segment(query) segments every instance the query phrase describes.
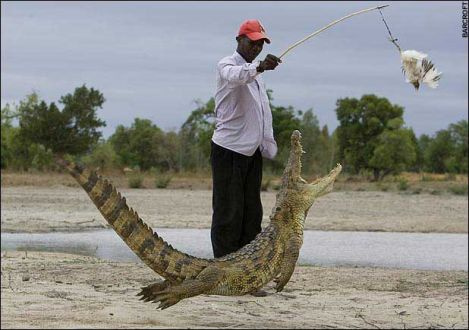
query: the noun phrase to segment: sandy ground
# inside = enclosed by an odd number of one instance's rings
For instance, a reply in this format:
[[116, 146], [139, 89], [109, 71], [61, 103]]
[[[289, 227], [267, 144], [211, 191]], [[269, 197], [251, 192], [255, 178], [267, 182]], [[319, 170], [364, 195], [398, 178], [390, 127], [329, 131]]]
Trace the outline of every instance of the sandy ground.
[[[111, 262], [89, 257], [59, 253], [2, 251], [1, 266], [1, 328], [296, 328], [468, 328], [468, 273], [461, 271], [448, 272], [369, 268], [327, 267], [297, 267], [291, 281], [282, 293], [274, 293], [271, 283], [266, 287], [270, 295], [266, 297], [244, 296], [240, 297], [200, 296], [186, 300], [164, 311], [157, 310], [154, 304], [140, 302], [135, 295], [141, 288], [159, 277], [143, 264]], [[402, 194], [386, 192], [342, 191], [332, 193], [319, 199], [309, 212], [305, 229], [468, 233], [468, 212], [467, 196]], [[105, 221], [81, 188], [59, 186], [35, 187], [28, 186], [2, 187], [1, 202], [1, 232], [27, 232], [80, 231], [105, 227]], [[156, 189], [120, 189], [128, 202], [151, 227], [194, 228], [209, 228], [211, 219], [211, 190]], [[264, 224], [268, 223], [268, 216], [275, 201], [275, 192], [262, 193], [265, 215]]]
[[198, 328], [404, 328], [468, 328], [468, 307], [467, 272], [442, 272], [361, 268], [297, 267], [291, 281], [282, 293], [275, 293], [272, 284], [267, 284], [268, 297], [243, 296], [239, 297], [211, 296], [204, 295], [185, 300], [164, 311], [156, 310], [156, 305], [139, 301], [135, 295], [141, 286], [149, 284], [158, 277], [143, 264], [109, 262], [90, 257], [65, 254], [38, 252], [9, 252], [2, 252], [1, 273], [2, 280], [1, 289], [1, 328], [32, 328], [130, 328]]
[[[340, 191], [331, 193], [318, 199], [309, 212], [304, 228], [318, 230], [427, 232], [468, 233], [468, 196], [397, 193], [393, 192], [359, 191]], [[1, 202], [1, 232], [31, 232], [76, 231], [106, 227], [106, 222], [84, 191], [80, 188], [58, 185], [51, 187], [34, 187], [30, 186], [2, 187]], [[119, 189], [127, 199], [128, 205], [135, 209], [146, 223], [155, 228], [210, 228], [211, 218], [211, 190], [163, 189]], [[269, 222], [268, 217], [275, 202], [275, 192], [262, 192], [264, 211], [263, 226]]]

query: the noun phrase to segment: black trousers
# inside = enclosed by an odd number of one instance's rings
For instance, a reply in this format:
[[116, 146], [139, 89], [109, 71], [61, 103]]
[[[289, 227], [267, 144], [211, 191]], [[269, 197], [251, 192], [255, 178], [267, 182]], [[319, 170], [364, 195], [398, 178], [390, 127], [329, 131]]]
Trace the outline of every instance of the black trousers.
[[263, 213], [260, 194], [262, 178], [262, 157], [258, 148], [253, 156], [246, 156], [219, 146], [211, 141], [211, 159], [213, 186], [212, 204], [213, 212], [211, 231], [211, 238], [214, 257], [220, 257], [235, 251], [252, 241], [261, 230], [261, 225]]

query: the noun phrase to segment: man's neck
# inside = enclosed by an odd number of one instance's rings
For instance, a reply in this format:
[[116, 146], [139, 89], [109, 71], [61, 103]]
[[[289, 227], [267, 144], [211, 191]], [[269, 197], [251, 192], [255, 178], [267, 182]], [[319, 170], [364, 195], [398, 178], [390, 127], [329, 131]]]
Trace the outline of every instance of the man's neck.
[[252, 63], [252, 61], [247, 60], [245, 56], [238, 50], [237, 49], [238, 54], [242, 57], [243, 57], [244, 60], [248, 63]]

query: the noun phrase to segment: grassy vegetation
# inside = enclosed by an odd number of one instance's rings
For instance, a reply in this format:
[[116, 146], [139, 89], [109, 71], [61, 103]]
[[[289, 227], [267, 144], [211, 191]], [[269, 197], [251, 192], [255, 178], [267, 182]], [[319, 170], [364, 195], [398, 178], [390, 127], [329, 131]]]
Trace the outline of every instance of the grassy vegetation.
[[403, 191], [407, 190], [409, 188], [409, 184], [407, 180], [404, 178], [403, 178], [398, 181], [398, 190]]
[[172, 179], [172, 175], [166, 174], [159, 174], [155, 179], [155, 187], [160, 189], [167, 188], [169, 184]]
[[462, 185], [459, 185], [449, 186], [448, 189], [450, 192], [456, 195], [468, 195], [468, 185], [466, 184]]
[[275, 179], [276, 178], [272, 175], [263, 175], [261, 186], [261, 191], [267, 191], [271, 188], [272, 184], [272, 183]]
[[[409, 194], [457, 195], [461, 196], [468, 195], [468, 175], [402, 173], [401, 175], [385, 177], [383, 181], [374, 182], [366, 175], [350, 175], [344, 172], [338, 178], [334, 186], [334, 191], [379, 191]], [[160, 173], [135, 171], [125, 174], [119, 171], [107, 171], [101, 174], [110, 179], [117, 188], [160, 188], [183, 189], [212, 189], [211, 173], [193, 173], [189, 172], [177, 173]], [[21, 172], [1, 171], [1, 187], [18, 186], [47, 186], [62, 185], [72, 187], [79, 187], [69, 174], [53, 172], [48, 173], [40, 172]], [[261, 191], [277, 191], [280, 187], [280, 177], [265, 173], [261, 187]], [[305, 176], [306, 180], [311, 181], [317, 178], [317, 176]]]
[[143, 181], [144, 179], [144, 175], [139, 172], [134, 172], [128, 175], [128, 186], [131, 188], [142, 188]]

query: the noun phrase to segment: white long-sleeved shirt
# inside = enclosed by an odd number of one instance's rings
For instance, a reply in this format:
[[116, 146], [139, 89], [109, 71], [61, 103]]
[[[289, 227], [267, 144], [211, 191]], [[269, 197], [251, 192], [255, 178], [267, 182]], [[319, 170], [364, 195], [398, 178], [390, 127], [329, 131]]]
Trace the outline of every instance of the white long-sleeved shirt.
[[216, 127], [212, 138], [213, 142], [223, 147], [247, 156], [252, 156], [259, 147], [263, 157], [272, 158], [277, 154], [277, 145], [273, 136], [272, 115], [264, 82], [256, 69], [260, 62], [247, 63], [239, 53], [235, 53], [220, 60], [217, 66], [217, 88], [215, 96]]

